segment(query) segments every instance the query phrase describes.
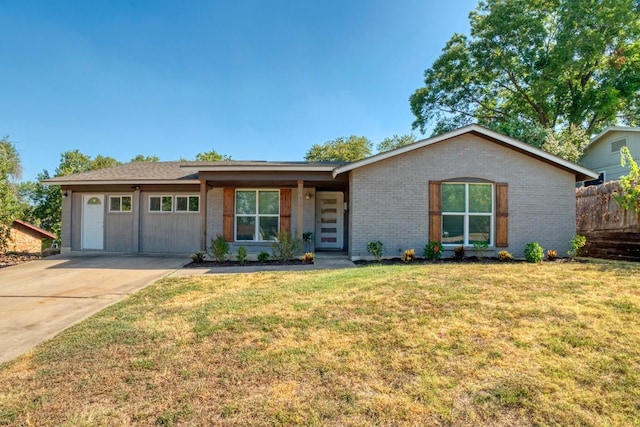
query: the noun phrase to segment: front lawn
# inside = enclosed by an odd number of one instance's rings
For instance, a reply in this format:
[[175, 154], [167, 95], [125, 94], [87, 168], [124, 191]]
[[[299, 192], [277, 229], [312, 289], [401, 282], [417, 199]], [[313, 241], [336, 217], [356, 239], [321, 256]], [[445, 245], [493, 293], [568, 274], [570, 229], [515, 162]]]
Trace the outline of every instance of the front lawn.
[[640, 425], [640, 266], [631, 264], [546, 263], [542, 264], [448, 264], [409, 266], [374, 266], [348, 270], [203, 276], [163, 280], [57, 336], [28, 355], [0, 367], [0, 425], [254, 425]]

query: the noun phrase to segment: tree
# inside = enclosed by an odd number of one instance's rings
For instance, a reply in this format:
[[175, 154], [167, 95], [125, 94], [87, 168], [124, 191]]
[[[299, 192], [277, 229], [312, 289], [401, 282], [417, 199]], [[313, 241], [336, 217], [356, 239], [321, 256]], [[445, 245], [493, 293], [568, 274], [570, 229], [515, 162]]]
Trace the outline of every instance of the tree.
[[8, 135], [0, 139], [0, 251], [4, 251], [7, 245], [12, 223], [19, 215], [21, 208], [17, 188], [14, 180], [19, 179], [21, 171], [20, 157], [13, 143], [9, 142]]
[[141, 154], [139, 154], [130, 160], [130, 162], [158, 162], [160, 158], [156, 155], [149, 156], [145, 156]]
[[625, 167], [628, 162], [629, 166], [629, 173], [619, 178], [620, 194], [612, 194], [617, 203], [625, 210], [630, 210], [640, 215], [640, 168], [633, 158], [627, 146], [620, 149], [621, 157], [621, 166]]
[[435, 124], [434, 134], [475, 122], [537, 146], [541, 145], [551, 129], [557, 135], [573, 126], [590, 135], [609, 125], [620, 123], [637, 126], [640, 122], [640, 3], [636, 0], [484, 0], [470, 15], [471, 37], [455, 33], [445, 46], [441, 55], [425, 73], [425, 86], [417, 90], [410, 98], [411, 109], [416, 118], [413, 125], [424, 133], [428, 125]]
[[122, 164], [121, 162], [111, 157], [107, 156], [98, 155], [91, 161], [90, 170], [94, 170], [108, 168]]
[[584, 130], [573, 125], [566, 129], [562, 129], [558, 134], [550, 130], [547, 132], [547, 136], [541, 148], [550, 153], [575, 163], [581, 158], [590, 141], [588, 136]]
[[209, 162], [218, 161], [228, 161], [232, 160], [231, 156], [219, 154], [214, 148], [212, 150], [205, 152], [197, 154], [195, 158], [198, 161], [211, 161]]
[[[42, 228], [52, 231], [60, 237], [61, 223], [62, 192], [60, 186], [43, 184], [39, 181], [51, 178], [47, 169], [37, 176], [38, 182], [25, 182], [20, 185], [20, 196], [28, 202], [28, 206], [24, 211], [23, 216], [38, 224]], [[91, 156], [81, 153], [78, 149], [67, 151], [61, 154], [59, 164], [55, 171], [55, 177], [66, 176], [71, 174], [112, 167], [122, 163], [111, 157], [99, 155], [92, 159]]]
[[383, 152], [388, 151], [408, 145], [413, 143], [417, 140], [413, 134], [406, 134], [401, 136], [395, 135], [384, 139], [376, 146], [377, 152]]
[[372, 143], [367, 137], [353, 135], [347, 138], [340, 137], [333, 140], [328, 141], [323, 144], [314, 144], [307, 152], [305, 156], [305, 160], [313, 162], [334, 161], [343, 161], [350, 162], [362, 159], [371, 155]]

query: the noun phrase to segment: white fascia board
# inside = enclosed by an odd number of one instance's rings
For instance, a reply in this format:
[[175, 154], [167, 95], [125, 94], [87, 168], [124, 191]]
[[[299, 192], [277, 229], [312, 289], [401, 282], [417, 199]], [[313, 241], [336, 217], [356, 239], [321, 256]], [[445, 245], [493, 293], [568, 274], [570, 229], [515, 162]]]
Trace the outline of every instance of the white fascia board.
[[260, 166], [255, 165], [246, 165], [242, 166], [206, 166], [202, 167], [190, 166], [181, 166], [181, 168], [188, 172], [257, 172], [265, 171], [263, 172], [281, 171], [304, 172], [329, 172], [333, 171], [335, 167], [334, 165], [318, 166], [304, 166], [304, 167], [289, 165], [285, 166], [277, 165], [268, 166], [264, 165]]
[[549, 161], [556, 164], [561, 167], [592, 177], [597, 178], [598, 174], [588, 169], [563, 159], [532, 146], [507, 136], [475, 124], [471, 124], [458, 129], [393, 150], [383, 153], [349, 164], [337, 167], [333, 171], [333, 176], [380, 161], [408, 152], [471, 132], [475, 132], [496, 140], [520, 150]]
[[589, 146], [593, 145], [596, 142], [607, 134], [611, 132], [619, 131], [620, 132], [640, 132], [640, 127], [632, 127], [616, 126], [612, 126], [606, 128], [599, 133], [590, 140]]
[[184, 184], [188, 185], [199, 184], [200, 180], [150, 180], [146, 179], [138, 180], [95, 180], [89, 181], [85, 180], [71, 181], [57, 181], [54, 179], [50, 179], [46, 180], [42, 180], [41, 183], [45, 184], [62, 186], [79, 185], [147, 185]]

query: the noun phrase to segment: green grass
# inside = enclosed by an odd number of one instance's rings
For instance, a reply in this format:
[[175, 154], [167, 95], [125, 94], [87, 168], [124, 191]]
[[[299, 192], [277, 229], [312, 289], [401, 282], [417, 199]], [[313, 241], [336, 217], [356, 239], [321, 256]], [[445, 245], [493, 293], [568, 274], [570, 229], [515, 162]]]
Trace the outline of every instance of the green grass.
[[70, 329], [21, 358], [0, 367], [0, 425], [273, 425], [640, 425], [640, 265], [617, 263], [549, 263], [541, 264], [473, 264], [370, 267], [348, 270], [199, 277], [163, 280]]

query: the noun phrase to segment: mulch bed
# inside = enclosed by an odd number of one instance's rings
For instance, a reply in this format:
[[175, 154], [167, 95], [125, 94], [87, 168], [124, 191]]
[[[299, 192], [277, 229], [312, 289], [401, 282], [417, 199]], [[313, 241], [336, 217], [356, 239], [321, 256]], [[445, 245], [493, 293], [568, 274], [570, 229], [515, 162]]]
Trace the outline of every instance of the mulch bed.
[[[359, 265], [387, 265], [410, 264], [431, 264], [454, 263], [483, 263], [487, 264], [500, 263], [506, 264], [511, 263], [522, 263], [527, 261], [523, 259], [516, 259], [508, 261], [502, 261], [495, 257], [485, 257], [481, 259], [475, 255], [470, 257], [465, 257], [461, 259], [457, 258], [444, 258], [437, 260], [429, 260], [422, 258], [418, 258], [409, 263], [405, 263], [402, 259], [398, 257], [389, 259], [383, 259], [379, 262], [374, 260], [362, 260], [354, 261], [354, 264]], [[546, 260], [543, 262], [567, 262], [571, 260], [567, 258], [559, 258], [553, 261]]]
[[250, 261], [248, 260], [241, 264], [237, 261], [230, 260], [222, 262], [210, 260], [206, 260], [200, 263], [192, 262], [184, 266], [184, 268], [207, 268], [230, 267], [264, 266], [272, 266], [295, 265], [313, 264], [313, 262], [304, 262], [298, 259], [296, 259], [285, 262], [277, 260], [268, 260], [264, 262], [254, 261]]
[[35, 260], [41, 259], [41, 256], [36, 254], [9, 253], [0, 254], [0, 268], [16, 265]]

